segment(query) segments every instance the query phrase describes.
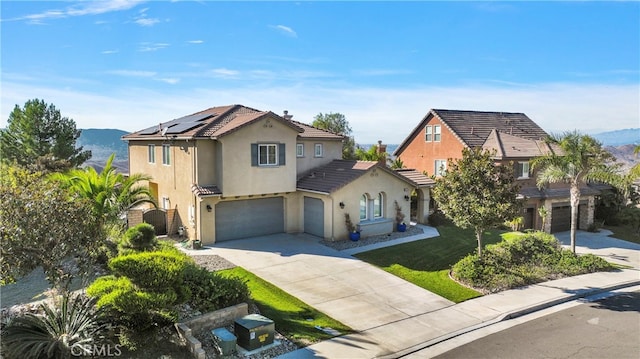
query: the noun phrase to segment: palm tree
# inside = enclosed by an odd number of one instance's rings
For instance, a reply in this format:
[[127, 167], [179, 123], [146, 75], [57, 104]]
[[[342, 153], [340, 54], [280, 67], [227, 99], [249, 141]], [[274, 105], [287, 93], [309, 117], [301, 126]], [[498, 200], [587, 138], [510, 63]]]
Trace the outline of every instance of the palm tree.
[[401, 157], [398, 157], [394, 159], [388, 159], [389, 164], [390, 168], [395, 170], [398, 169], [402, 169], [406, 168], [405, 164], [404, 163], [400, 158]]
[[143, 174], [134, 174], [126, 176], [119, 172], [111, 165], [116, 154], [112, 154], [107, 161], [103, 170], [99, 173], [92, 167], [81, 169], [73, 169], [65, 173], [56, 173], [51, 176], [73, 189], [83, 197], [90, 199], [93, 203], [93, 214], [101, 219], [102, 224], [115, 222], [128, 209], [138, 204], [146, 202], [156, 205], [148, 186], [139, 184], [152, 178]]
[[612, 184], [618, 184], [620, 177], [615, 171], [615, 167], [610, 165], [615, 159], [610, 153], [603, 149], [602, 144], [593, 137], [575, 131], [557, 135], [547, 137], [547, 142], [553, 150], [547, 154], [533, 159], [530, 166], [534, 169], [538, 168], [537, 185], [541, 188], [550, 183], [568, 183], [570, 187], [571, 225], [571, 250], [575, 253], [578, 208], [581, 194], [580, 185], [584, 183], [597, 182]]

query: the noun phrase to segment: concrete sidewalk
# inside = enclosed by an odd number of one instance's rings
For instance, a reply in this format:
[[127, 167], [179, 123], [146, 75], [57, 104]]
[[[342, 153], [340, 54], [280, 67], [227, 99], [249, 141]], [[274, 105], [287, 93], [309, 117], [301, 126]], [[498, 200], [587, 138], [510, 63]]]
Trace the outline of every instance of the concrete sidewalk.
[[[634, 247], [628, 249], [627, 242], [607, 238], [605, 234], [582, 242], [583, 232], [578, 232], [578, 244], [585, 243], [621, 258], [634, 268], [614, 272], [596, 273], [566, 278], [485, 296], [456, 304], [350, 256], [354, 251], [337, 251], [319, 244], [316, 237], [305, 235], [277, 235], [225, 242], [203, 251], [188, 251], [192, 255], [217, 254], [265, 279], [317, 309], [353, 328], [359, 333], [334, 338], [281, 356], [283, 358], [395, 358], [499, 322], [560, 303], [620, 288], [640, 285], [640, 272], [636, 260], [640, 251]], [[424, 234], [374, 245], [378, 247], [425, 238]], [[617, 250], [616, 245], [623, 247], [624, 253]], [[427, 232], [431, 235], [438, 232]]]

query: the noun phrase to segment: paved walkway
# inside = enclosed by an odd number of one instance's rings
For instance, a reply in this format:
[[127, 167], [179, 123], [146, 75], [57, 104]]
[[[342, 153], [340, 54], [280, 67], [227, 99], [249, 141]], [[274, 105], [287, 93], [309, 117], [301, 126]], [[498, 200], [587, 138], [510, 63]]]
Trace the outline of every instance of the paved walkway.
[[[612, 240], [603, 234], [584, 240], [586, 232], [579, 232], [577, 243], [587, 245], [584, 250], [604, 250], [607, 255], [624, 261], [634, 268], [614, 272], [596, 273], [561, 279], [481, 297], [456, 304], [352, 257], [349, 252], [337, 251], [319, 244], [316, 237], [303, 234], [297, 235], [282, 234], [221, 243], [212, 248], [200, 251], [188, 251], [192, 255], [217, 254], [243, 267], [356, 330], [356, 334], [341, 336], [286, 354], [282, 358], [395, 358], [480, 328], [556, 304], [597, 293], [640, 284], [640, 246], [628, 246], [625, 241]], [[377, 244], [376, 247], [425, 238], [421, 235]], [[429, 235], [438, 235], [427, 227]]]

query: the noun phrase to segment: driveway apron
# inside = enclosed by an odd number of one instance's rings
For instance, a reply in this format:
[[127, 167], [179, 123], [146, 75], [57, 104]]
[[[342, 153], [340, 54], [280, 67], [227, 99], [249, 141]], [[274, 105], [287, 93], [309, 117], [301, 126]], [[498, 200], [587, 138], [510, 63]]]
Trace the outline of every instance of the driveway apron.
[[358, 331], [368, 330], [383, 325], [437, 310], [455, 304], [450, 301], [366, 263], [321, 244], [318, 238], [307, 234], [276, 234], [274, 235], [217, 243], [212, 247], [203, 250], [189, 251], [189, 255], [218, 255], [246, 269], [326, 314]]

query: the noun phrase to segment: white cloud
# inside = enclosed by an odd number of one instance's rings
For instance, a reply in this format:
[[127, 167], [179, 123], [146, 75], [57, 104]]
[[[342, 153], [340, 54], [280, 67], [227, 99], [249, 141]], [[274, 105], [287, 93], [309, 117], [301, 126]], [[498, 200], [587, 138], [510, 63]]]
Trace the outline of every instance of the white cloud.
[[116, 75], [128, 77], [154, 77], [156, 74], [156, 72], [150, 71], [128, 70], [113, 70], [107, 72], [114, 75]]
[[138, 51], [143, 52], [150, 52], [155, 51], [169, 47], [169, 43], [154, 43], [145, 42], [141, 43], [139, 48]]
[[176, 78], [159, 78], [158, 80], [162, 82], [163, 82], [174, 85], [180, 82], [180, 79]]
[[279, 114], [286, 109], [298, 121], [310, 123], [319, 112], [338, 112], [344, 114], [352, 127], [357, 142], [362, 144], [375, 143], [378, 139], [390, 144], [398, 144], [413, 130], [430, 108], [489, 111], [523, 112], [549, 133], [555, 133], [576, 129], [588, 133], [640, 127], [640, 102], [637, 85], [612, 85], [555, 83], [528, 87], [498, 86], [425, 87], [409, 88], [323, 87], [295, 86], [260, 88], [256, 87], [165, 89], [124, 88], [113, 93], [101, 94], [49, 87], [33, 87], [16, 78], [15, 81], [3, 81], [0, 127], [4, 127], [10, 111], [17, 104], [21, 106], [29, 99], [39, 98], [56, 105], [63, 115], [75, 120], [79, 128], [118, 128], [131, 131], [210, 107], [237, 103], [262, 110], [269, 110]]
[[150, 27], [160, 22], [160, 20], [156, 18], [138, 18], [133, 22], [141, 26], [148, 27]]
[[100, 53], [105, 54], [112, 54], [117, 53], [120, 51], [116, 50], [105, 50]]
[[187, 41], [187, 43], [194, 44], [201, 44], [205, 42], [202, 40], [189, 40], [191, 41]]
[[49, 10], [39, 13], [26, 15], [16, 18], [7, 20], [20, 21], [25, 20], [37, 25], [45, 20], [90, 15], [96, 15], [110, 12], [126, 10], [130, 9], [144, 2], [139, 0], [109, 0], [107, 1], [99, 1], [81, 2], [67, 7], [63, 9], [57, 9]]
[[297, 33], [291, 28], [283, 25], [271, 25], [270, 27], [274, 29], [275, 29], [281, 33], [290, 37], [297, 37]]

